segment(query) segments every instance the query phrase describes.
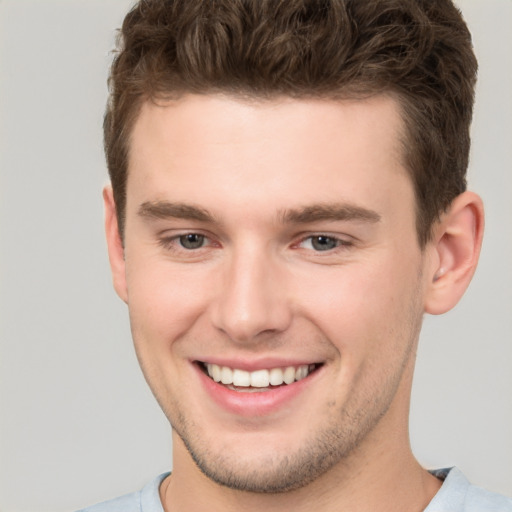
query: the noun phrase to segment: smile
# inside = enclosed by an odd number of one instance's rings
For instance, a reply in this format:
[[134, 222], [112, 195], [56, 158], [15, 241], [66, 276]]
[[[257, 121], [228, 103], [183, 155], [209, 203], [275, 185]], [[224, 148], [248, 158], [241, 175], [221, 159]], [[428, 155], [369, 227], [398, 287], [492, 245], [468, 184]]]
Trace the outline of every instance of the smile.
[[214, 381], [225, 385], [232, 389], [239, 391], [263, 391], [272, 389], [277, 386], [288, 385], [305, 378], [318, 368], [318, 364], [311, 364], [296, 366], [280, 367], [268, 369], [260, 369], [252, 372], [240, 369], [221, 366], [211, 363], [202, 363], [207, 375]]

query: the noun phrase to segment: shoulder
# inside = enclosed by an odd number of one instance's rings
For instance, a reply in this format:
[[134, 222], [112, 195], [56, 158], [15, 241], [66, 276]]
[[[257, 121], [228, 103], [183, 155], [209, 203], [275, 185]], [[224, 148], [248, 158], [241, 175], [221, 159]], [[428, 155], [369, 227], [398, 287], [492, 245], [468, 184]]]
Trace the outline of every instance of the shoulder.
[[161, 483], [170, 473], [163, 473], [147, 484], [144, 488], [139, 491], [128, 494], [82, 509], [76, 512], [163, 512], [159, 494], [159, 488]]
[[503, 512], [512, 512], [512, 498], [492, 492], [486, 490], [476, 486], [471, 485], [468, 490], [466, 498], [466, 507], [465, 512], [478, 512], [482, 511]]
[[459, 469], [454, 468], [432, 471], [435, 476], [444, 480], [443, 485], [425, 511], [426, 512], [512, 512], [512, 499], [507, 497], [481, 488], [473, 485], [469, 482]]
[[140, 495], [140, 491], [138, 491], [113, 499], [79, 510], [78, 512], [141, 512]]

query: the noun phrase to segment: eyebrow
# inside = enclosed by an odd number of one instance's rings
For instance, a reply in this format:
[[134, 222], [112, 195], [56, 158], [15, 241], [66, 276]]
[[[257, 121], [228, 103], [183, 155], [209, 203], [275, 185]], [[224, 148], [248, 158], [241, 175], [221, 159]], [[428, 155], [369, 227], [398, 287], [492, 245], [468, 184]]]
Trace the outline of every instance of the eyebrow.
[[372, 223], [379, 222], [381, 218], [380, 214], [375, 211], [351, 204], [319, 204], [315, 205], [306, 206], [302, 208], [286, 210], [282, 212], [280, 216], [283, 223], [298, 224], [306, 224], [321, 221], [362, 221]]
[[145, 202], [141, 204], [138, 210], [138, 214], [142, 217], [161, 219], [166, 219], [173, 218], [213, 223], [215, 220], [214, 216], [205, 209], [191, 205], [182, 203], [174, 203], [166, 201], [157, 201], [155, 202]]
[[[361, 221], [373, 223], [380, 222], [381, 216], [377, 212], [359, 206], [348, 204], [319, 204], [311, 205], [300, 208], [283, 210], [279, 215], [280, 222], [284, 224], [305, 224], [322, 221]], [[183, 203], [176, 203], [165, 201], [157, 201], [155, 202], [143, 202], [139, 208], [138, 214], [143, 217], [161, 219], [166, 219], [173, 218], [211, 223], [217, 222], [215, 218], [208, 210], [195, 206]]]

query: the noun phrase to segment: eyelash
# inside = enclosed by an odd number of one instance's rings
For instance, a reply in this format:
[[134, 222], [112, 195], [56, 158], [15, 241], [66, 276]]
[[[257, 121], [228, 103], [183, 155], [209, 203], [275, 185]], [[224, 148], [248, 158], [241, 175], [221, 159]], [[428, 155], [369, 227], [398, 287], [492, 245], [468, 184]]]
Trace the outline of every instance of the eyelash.
[[[159, 244], [165, 249], [174, 252], [179, 252], [192, 253], [209, 246], [213, 246], [220, 247], [206, 235], [196, 232], [187, 232], [169, 237], [163, 237], [159, 239]], [[297, 242], [292, 244], [292, 248], [302, 248], [319, 254], [322, 253], [330, 254], [342, 250], [346, 250], [353, 246], [353, 242], [335, 236], [321, 233], [306, 236], [302, 238]], [[182, 242], [188, 236], [195, 236], [201, 238], [202, 244], [196, 248], [185, 248]], [[334, 246], [323, 250], [314, 248], [315, 238], [317, 242], [321, 239], [324, 239], [324, 242], [333, 242]], [[310, 247], [306, 248], [302, 245], [309, 241]]]
[[[309, 235], [301, 239], [297, 245], [300, 246], [309, 240], [312, 250], [316, 253], [320, 253], [324, 252], [330, 254], [336, 251], [345, 250], [353, 246], [353, 242], [341, 238], [336, 236], [321, 233], [317, 234]], [[335, 244], [332, 248], [328, 248], [324, 250], [314, 250], [314, 244], [315, 238], [318, 242], [321, 238], [332, 242]]]
[[201, 245], [200, 247], [193, 249], [184, 247], [180, 240], [188, 236], [194, 236], [201, 237], [203, 241], [209, 241], [210, 243], [206, 245], [214, 245], [211, 241], [209, 237], [201, 233], [195, 232], [187, 232], [183, 233], [169, 237], [163, 237], [159, 239], [159, 243], [164, 249], [175, 252], [181, 251], [188, 252], [194, 252], [205, 247], [205, 245]]

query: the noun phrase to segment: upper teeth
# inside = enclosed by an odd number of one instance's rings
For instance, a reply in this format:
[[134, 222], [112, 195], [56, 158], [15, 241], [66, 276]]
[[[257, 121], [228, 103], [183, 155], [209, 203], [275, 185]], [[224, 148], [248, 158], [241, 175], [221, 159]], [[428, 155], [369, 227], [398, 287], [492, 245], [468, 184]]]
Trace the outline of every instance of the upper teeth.
[[229, 367], [208, 363], [206, 366], [208, 374], [215, 382], [221, 382], [222, 384], [243, 387], [254, 387], [263, 388], [270, 385], [277, 386], [284, 384], [290, 384], [306, 377], [314, 367], [314, 365], [302, 365], [297, 367], [291, 366], [284, 368], [263, 369], [251, 372], [239, 369], [233, 369]]

